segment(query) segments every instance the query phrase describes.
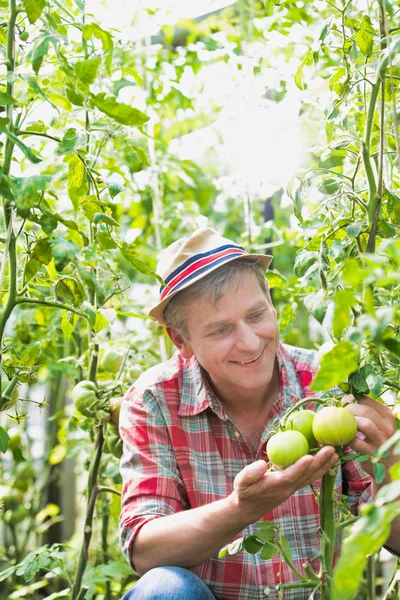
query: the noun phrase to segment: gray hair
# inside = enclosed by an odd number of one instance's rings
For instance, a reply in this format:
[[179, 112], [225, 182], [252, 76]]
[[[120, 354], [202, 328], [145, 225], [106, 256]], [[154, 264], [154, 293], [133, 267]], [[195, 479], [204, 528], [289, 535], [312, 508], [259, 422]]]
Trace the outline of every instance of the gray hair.
[[166, 325], [172, 327], [177, 330], [184, 339], [189, 339], [189, 333], [186, 318], [186, 309], [189, 304], [203, 297], [207, 297], [211, 304], [214, 308], [227, 289], [229, 284], [235, 280], [244, 280], [243, 274], [254, 273], [258, 280], [261, 290], [269, 298], [264, 269], [259, 262], [243, 257], [226, 263], [212, 272], [176, 294], [167, 304], [164, 310], [163, 315]]

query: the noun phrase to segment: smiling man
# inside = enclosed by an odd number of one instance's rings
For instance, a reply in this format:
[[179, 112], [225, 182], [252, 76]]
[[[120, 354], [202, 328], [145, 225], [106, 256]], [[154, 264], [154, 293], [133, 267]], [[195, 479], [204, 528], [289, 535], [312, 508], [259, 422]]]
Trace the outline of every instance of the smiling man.
[[[265, 450], [266, 443], [279, 418], [294, 404], [310, 394], [308, 387], [318, 368], [316, 352], [280, 344], [276, 313], [271, 302], [264, 274], [272, 257], [250, 254], [212, 229], [206, 228], [176, 242], [162, 252], [157, 272], [165, 283], [160, 289], [160, 300], [149, 314], [164, 326], [178, 351], [170, 360], [148, 370], [127, 392], [121, 409], [120, 430], [124, 445], [121, 472], [123, 477], [122, 510], [120, 522], [122, 548], [128, 561], [141, 577], [123, 600], [252, 600], [277, 597], [275, 585], [294, 581], [295, 575], [277, 556], [268, 561], [244, 552], [218, 560], [218, 552], [222, 546], [245, 533], [252, 533], [258, 520], [276, 521], [289, 541], [295, 567], [301, 571], [306, 562], [317, 568], [319, 541], [317, 504], [311, 488], [338, 459], [334, 447], [326, 446], [315, 455], [307, 455], [283, 471], [269, 471]], [[394, 418], [386, 407], [368, 398], [349, 407], [356, 416], [363, 440], [356, 438], [350, 447], [370, 455], [395, 431]], [[348, 460], [341, 468], [336, 484], [337, 494], [347, 493], [349, 507], [354, 511], [376, 491], [371, 465], [363, 463], [367, 472], [361, 470], [358, 463]], [[309, 598], [309, 591], [294, 589], [285, 591], [285, 600]], [[398, 552], [400, 532], [395, 530], [389, 541]]]

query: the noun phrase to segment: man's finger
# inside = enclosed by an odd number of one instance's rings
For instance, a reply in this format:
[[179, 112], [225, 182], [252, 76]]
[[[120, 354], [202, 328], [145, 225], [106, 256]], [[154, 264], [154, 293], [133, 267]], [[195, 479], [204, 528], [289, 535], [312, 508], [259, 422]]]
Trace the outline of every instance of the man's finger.
[[245, 467], [235, 478], [235, 486], [239, 489], [243, 490], [257, 482], [264, 476], [267, 470], [268, 464], [263, 460], [258, 460]]

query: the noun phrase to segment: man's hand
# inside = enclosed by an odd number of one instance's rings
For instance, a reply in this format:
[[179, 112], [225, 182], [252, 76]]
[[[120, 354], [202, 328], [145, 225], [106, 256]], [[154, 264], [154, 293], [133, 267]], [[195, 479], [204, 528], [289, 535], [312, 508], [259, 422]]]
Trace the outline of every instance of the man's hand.
[[[357, 437], [348, 445], [356, 452], [370, 456], [387, 440], [395, 433], [396, 429], [395, 417], [388, 407], [374, 399], [363, 396], [355, 403], [347, 404], [346, 409], [352, 412], [356, 418], [358, 426], [358, 430], [362, 435]], [[387, 470], [398, 461], [398, 456], [393, 455], [390, 451], [388, 458], [381, 460]], [[362, 468], [372, 477], [374, 476], [373, 471], [373, 464], [369, 461], [362, 462]], [[347, 402], [352, 400], [353, 396], [345, 396], [343, 400]], [[384, 483], [388, 483], [391, 480], [387, 477]]]
[[232, 498], [242, 511], [250, 517], [249, 522], [255, 522], [261, 518], [267, 513], [286, 501], [294, 492], [314, 482], [320, 478], [338, 461], [338, 456], [332, 446], [326, 446], [314, 455], [307, 455], [298, 460], [295, 464], [282, 471], [267, 472], [267, 462], [259, 460], [245, 467], [236, 477], [234, 481], [234, 490], [232, 494]]

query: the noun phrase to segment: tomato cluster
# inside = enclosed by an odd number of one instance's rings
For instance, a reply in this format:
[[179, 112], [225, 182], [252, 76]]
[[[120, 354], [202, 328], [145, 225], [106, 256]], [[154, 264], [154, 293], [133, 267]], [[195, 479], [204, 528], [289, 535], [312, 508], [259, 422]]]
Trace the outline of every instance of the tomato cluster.
[[284, 430], [277, 433], [268, 440], [266, 451], [272, 464], [281, 469], [285, 469], [307, 454], [309, 450], [319, 445], [343, 446], [353, 440], [357, 432], [357, 421], [353, 414], [345, 408], [332, 406], [327, 406], [316, 412], [302, 409], [292, 413], [285, 422]]

